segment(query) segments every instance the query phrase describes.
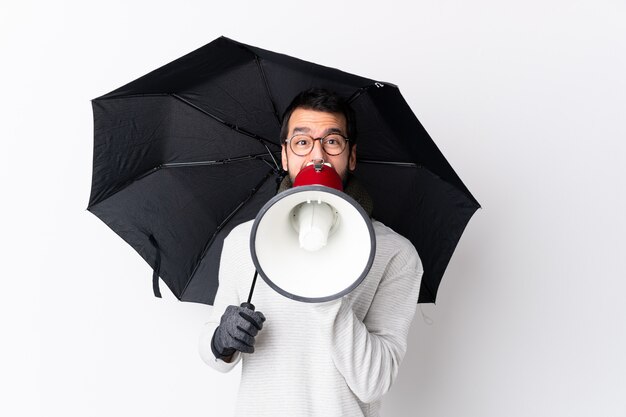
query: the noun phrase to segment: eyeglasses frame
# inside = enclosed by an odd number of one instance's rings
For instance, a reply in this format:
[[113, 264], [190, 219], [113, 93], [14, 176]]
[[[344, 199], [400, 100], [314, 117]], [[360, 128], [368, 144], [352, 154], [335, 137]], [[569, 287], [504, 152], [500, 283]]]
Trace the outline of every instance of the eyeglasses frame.
[[[294, 154], [298, 156], [303, 157], [307, 156], [313, 151], [314, 145], [316, 140], [319, 140], [323, 151], [330, 156], [337, 156], [342, 154], [348, 147], [349, 138], [342, 134], [337, 132], [331, 132], [322, 137], [314, 138], [313, 136], [303, 133], [297, 133], [293, 135], [289, 138], [284, 140], [284, 144], [289, 144], [289, 147]], [[324, 139], [331, 135], [337, 135], [342, 137], [346, 141], [346, 145], [340, 152], [336, 154], [332, 154], [327, 152], [324, 147]], [[302, 155], [299, 154], [294, 151], [291, 145], [291, 140], [297, 136], [307, 136], [313, 140], [313, 145], [309, 151], [306, 154]]]

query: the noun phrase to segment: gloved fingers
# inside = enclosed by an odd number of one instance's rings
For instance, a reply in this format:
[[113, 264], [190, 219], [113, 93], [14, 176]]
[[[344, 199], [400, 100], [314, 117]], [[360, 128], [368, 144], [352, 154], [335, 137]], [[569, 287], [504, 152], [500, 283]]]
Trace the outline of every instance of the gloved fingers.
[[260, 330], [256, 322], [252, 322], [248, 319], [242, 316], [239, 316], [233, 323], [235, 327], [240, 327], [246, 331], [246, 332], [252, 336], [256, 336]]
[[252, 310], [246, 307], [242, 308], [242, 313], [245, 313], [248, 317], [253, 319], [256, 323], [262, 326], [262, 324], [266, 319], [263, 313], [259, 311]]
[[250, 323], [259, 330], [261, 330], [263, 326], [263, 323], [266, 319], [263, 313], [249, 309], [249, 308], [232, 305], [229, 305], [226, 310], [222, 316], [221, 323], [235, 323], [237, 317], [242, 317]]
[[253, 337], [257, 336], [257, 335], [259, 331], [256, 327], [245, 319], [239, 316], [239, 320], [235, 323], [234, 328], [236, 328], [250, 336]]
[[237, 330], [231, 334], [229, 333], [230, 338], [229, 345], [234, 348], [242, 352], [247, 353], [252, 353], [254, 350], [253, 345], [254, 347], [255, 339], [238, 327]]
[[240, 311], [239, 314], [242, 317], [255, 327], [257, 330], [261, 330], [263, 327], [263, 323], [265, 319], [264, 315], [260, 312], [253, 311], [245, 308], [245, 311]]

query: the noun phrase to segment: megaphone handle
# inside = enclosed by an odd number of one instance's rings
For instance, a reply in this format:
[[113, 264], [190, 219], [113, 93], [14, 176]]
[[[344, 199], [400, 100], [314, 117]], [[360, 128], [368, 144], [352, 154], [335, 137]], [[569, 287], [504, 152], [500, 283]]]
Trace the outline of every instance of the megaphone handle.
[[249, 296], [247, 302], [242, 303], [240, 307], [248, 308], [254, 311], [255, 310], [255, 306], [251, 303], [251, 300], [255, 285], [258, 274], [258, 270], [255, 270], [255, 274], [254, 275], [253, 280], [249, 294]]

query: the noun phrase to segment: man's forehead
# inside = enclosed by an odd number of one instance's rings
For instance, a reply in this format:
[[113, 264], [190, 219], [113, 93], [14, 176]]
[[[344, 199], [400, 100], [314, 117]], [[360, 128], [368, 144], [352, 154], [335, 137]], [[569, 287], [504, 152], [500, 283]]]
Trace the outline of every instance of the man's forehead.
[[[294, 126], [292, 130], [292, 133], [310, 133], [314, 130], [306, 126]], [[327, 128], [323, 130], [324, 134], [333, 133], [343, 133], [343, 129], [339, 127], [327, 127]]]
[[346, 121], [345, 116], [341, 113], [334, 113], [314, 110], [301, 108], [297, 108], [291, 115], [289, 122], [289, 131], [296, 132], [308, 133], [315, 129], [321, 128], [327, 131], [342, 133], [346, 127]]

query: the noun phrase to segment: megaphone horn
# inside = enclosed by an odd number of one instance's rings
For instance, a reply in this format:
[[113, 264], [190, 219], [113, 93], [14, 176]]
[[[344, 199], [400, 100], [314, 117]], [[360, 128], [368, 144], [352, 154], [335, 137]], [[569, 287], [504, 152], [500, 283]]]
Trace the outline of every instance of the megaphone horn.
[[256, 217], [252, 227], [250, 245], [252, 258], [259, 274], [268, 285], [281, 294], [289, 298], [307, 302], [322, 302], [341, 297], [356, 288], [369, 272], [375, 255], [375, 237], [372, 224], [368, 215], [360, 205], [343, 191], [341, 179], [332, 166], [316, 161], [301, 170], [294, 182], [294, 187], [277, 195], [265, 204]]

